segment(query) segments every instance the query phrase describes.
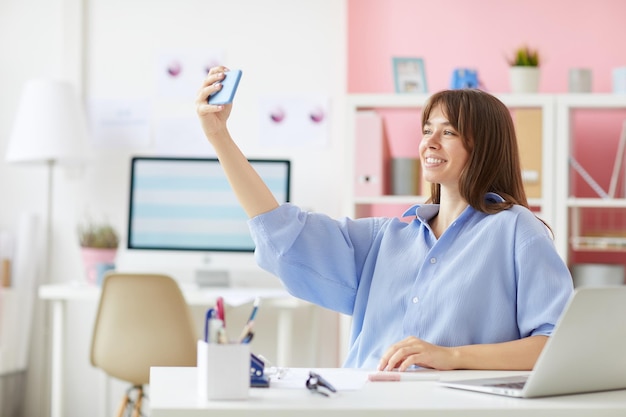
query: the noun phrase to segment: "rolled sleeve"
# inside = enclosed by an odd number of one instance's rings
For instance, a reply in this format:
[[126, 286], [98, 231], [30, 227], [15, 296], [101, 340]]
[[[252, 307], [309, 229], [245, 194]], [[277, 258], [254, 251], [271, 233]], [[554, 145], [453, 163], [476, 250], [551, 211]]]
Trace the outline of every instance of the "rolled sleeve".
[[356, 222], [349, 220], [338, 221], [321, 214], [304, 212], [297, 207], [289, 204], [285, 204], [272, 211], [252, 218], [249, 222], [252, 237], [256, 245], [255, 258], [260, 267], [278, 276], [292, 295], [345, 314], [351, 314], [354, 307], [354, 301], [358, 283], [358, 259], [364, 259], [364, 255], [358, 255], [352, 243], [352, 233], [356, 233], [360, 236], [372, 234], [371, 226], [362, 221], [360, 226], [355, 226]]

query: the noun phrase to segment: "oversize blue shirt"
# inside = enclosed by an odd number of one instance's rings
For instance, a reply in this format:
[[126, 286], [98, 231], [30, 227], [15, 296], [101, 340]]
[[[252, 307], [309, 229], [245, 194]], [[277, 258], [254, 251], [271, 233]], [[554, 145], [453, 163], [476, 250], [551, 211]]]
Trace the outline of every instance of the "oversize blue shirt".
[[[439, 205], [415, 205], [404, 214], [416, 217], [409, 224], [395, 218], [334, 219], [322, 214], [306, 212], [291, 204], [285, 204], [248, 221], [256, 247], [256, 260], [261, 267], [279, 277], [292, 295], [352, 317], [350, 348], [344, 367], [375, 368], [384, 352], [393, 344], [411, 335], [437, 345], [452, 346], [505, 342], [533, 335], [550, 335], [573, 290], [570, 272], [555, 250], [549, 231], [528, 209], [519, 205], [492, 215], [467, 207], [453, 224], [437, 240], [427, 221], [438, 213]], [[501, 200], [499, 196], [491, 193], [488, 198]]]

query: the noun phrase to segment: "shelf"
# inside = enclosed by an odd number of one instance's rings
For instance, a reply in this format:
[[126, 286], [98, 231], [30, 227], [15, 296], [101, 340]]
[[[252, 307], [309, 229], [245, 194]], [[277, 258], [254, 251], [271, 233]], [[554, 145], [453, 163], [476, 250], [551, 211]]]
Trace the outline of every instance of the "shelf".
[[600, 237], [581, 236], [577, 237], [572, 237], [571, 239], [572, 249], [579, 251], [622, 251], [626, 252], [626, 236], [620, 237]]
[[[355, 197], [355, 204], [410, 204], [408, 205], [424, 203], [428, 197], [424, 196], [403, 195], [386, 195], [382, 196], [377, 196]], [[528, 203], [530, 207], [542, 207], [542, 199], [529, 199]]]
[[557, 96], [560, 104], [569, 108], [582, 109], [596, 109], [619, 108], [626, 108], [626, 94], [562, 94]]
[[594, 198], [568, 198], [566, 203], [567, 207], [574, 208], [626, 208], [626, 198], [610, 198], [606, 199]]
[[552, 106], [554, 102], [554, 96], [543, 94], [495, 94], [495, 96], [501, 100], [507, 107], [514, 108], [523, 108], [546, 107]]
[[[558, 100], [559, 104], [572, 108], [619, 108], [626, 107], [626, 94], [533, 94], [523, 94], [495, 93], [493, 94], [509, 107], [536, 107], [549, 106], [553, 105], [555, 100]], [[347, 104], [354, 108], [417, 107], [422, 107], [431, 95], [427, 94], [417, 94], [404, 93], [400, 94], [352, 94], [347, 97]]]
[[405, 204], [410, 205], [424, 203], [428, 197], [423, 196], [409, 195], [385, 195], [382, 196], [355, 197], [355, 204]]
[[[416, 94], [405, 93], [401, 94], [357, 94], [349, 95], [347, 99], [347, 104], [354, 109], [383, 108], [419, 108], [424, 106], [430, 96], [429, 94]], [[555, 96], [542, 94], [496, 94], [494, 95], [509, 107], [541, 107], [553, 105]]]
[[405, 93], [403, 94], [362, 94], [348, 95], [347, 102], [349, 106], [355, 109], [384, 108], [421, 108], [430, 96], [427, 94], [411, 94]]

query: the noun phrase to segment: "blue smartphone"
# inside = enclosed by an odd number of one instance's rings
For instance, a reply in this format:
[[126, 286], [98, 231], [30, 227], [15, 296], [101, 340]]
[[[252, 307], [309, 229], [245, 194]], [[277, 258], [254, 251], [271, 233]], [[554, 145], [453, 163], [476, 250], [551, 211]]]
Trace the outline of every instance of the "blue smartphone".
[[234, 97], [240, 80], [242, 75], [242, 70], [231, 70], [224, 73], [225, 77], [221, 80], [222, 88], [218, 91], [210, 95], [207, 100], [209, 104], [216, 105], [223, 105], [232, 103]]

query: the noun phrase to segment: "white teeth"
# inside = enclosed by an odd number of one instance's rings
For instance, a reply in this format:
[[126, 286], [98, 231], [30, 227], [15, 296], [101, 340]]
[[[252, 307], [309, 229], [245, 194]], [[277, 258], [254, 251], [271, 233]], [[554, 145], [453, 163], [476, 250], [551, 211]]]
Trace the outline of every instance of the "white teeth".
[[441, 159], [431, 158], [430, 157], [425, 159], [425, 161], [428, 163], [442, 163], [445, 161]]

